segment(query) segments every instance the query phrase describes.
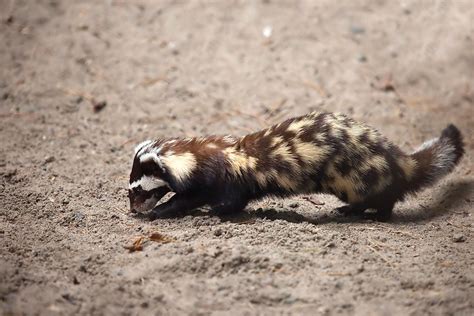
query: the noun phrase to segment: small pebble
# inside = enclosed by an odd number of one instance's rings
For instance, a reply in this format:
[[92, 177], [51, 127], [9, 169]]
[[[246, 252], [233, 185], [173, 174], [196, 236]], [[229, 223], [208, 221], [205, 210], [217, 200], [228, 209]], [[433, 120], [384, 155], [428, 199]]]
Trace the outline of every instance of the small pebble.
[[214, 233], [215, 236], [221, 236], [222, 234], [222, 230], [219, 228], [215, 230]]
[[299, 203], [297, 202], [293, 202], [289, 204], [288, 203], [288, 207], [292, 208], [296, 208], [299, 207]]
[[76, 276], [74, 276], [73, 279], [73, 284], [77, 285], [80, 284], [80, 283]]
[[265, 26], [262, 31], [262, 35], [266, 38], [269, 38], [272, 34], [272, 27], [270, 26]]
[[85, 217], [85, 215], [80, 212], [77, 211], [72, 213], [72, 218], [74, 221], [78, 221], [78, 222], [83, 220]]
[[64, 299], [70, 302], [73, 301], [73, 297], [68, 293], [65, 293], [61, 295], [63, 299]]
[[465, 236], [461, 234], [457, 234], [453, 236], [453, 241], [458, 243], [461, 242], [465, 242], [466, 240]]
[[56, 159], [55, 158], [54, 156], [49, 156], [45, 158], [44, 163], [47, 164], [52, 162]]
[[350, 27], [350, 31], [354, 34], [361, 34], [365, 33], [365, 28], [364, 28], [360, 26], [354, 25]]
[[97, 102], [95, 101], [92, 102], [93, 110], [95, 113], [99, 112], [105, 108], [107, 104], [107, 102], [105, 100]]
[[336, 246], [336, 244], [334, 242], [330, 242], [326, 244], [325, 247], [330, 248], [335, 248]]

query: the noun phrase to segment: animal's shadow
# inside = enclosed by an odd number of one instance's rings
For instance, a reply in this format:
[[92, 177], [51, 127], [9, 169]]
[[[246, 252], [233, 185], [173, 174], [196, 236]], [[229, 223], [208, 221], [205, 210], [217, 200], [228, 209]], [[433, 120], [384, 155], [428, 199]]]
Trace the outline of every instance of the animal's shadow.
[[[474, 180], [462, 180], [449, 183], [434, 192], [437, 196], [426, 206], [419, 205], [416, 209], [407, 210], [406, 207], [400, 209], [396, 206], [389, 223], [402, 223], [426, 221], [434, 218], [454, 212], [464, 199], [471, 197], [474, 191]], [[201, 210], [196, 210], [188, 215], [197, 216], [219, 216], [221, 220], [225, 222], [241, 223], [250, 223], [258, 218], [270, 220], [283, 220], [289, 222], [298, 223], [307, 222], [313, 224], [338, 223], [350, 223], [365, 222], [372, 217], [369, 216], [343, 216], [334, 210], [329, 213], [321, 213], [315, 212], [314, 216], [306, 216], [294, 211], [286, 210], [284, 211], [272, 209], [260, 209], [248, 212], [244, 211], [235, 214], [227, 215], [217, 215]]]
[[[416, 209], [407, 209], [406, 207], [398, 208], [396, 207], [389, 223], [399, 223], [418, 222], [430, 220], [440, 216], [454, 212], [463, 203], [464, 199], [471, 197], [474, 192], [474, 180], [463, 180], [454, 182], [448, 183], [438, 190], [435, 191], [436, 197], [430, 201], [428, 205], [424, 206], [418, 205]], [[224, 216], [220, 216], [222, 221], [228, 221], [238, 223], [243, 223], [250, 222], [256, 218], [272, 220], [282, 220], [295, 223], [307, 222], [312, 224], [339, 223], [344, 223], [365, 222], [372, 217], [368, 216], [360, 217], [354, 216], [343, 216], [334, 210], [329, 213], [326, 212], [322, 213], [315, 212], [314, 216], [306, 216], [294, 211], [287, 210], [285, 211], [279, 211], [272, 209], [257, 209], [259, 210], [248, 212], [242, 212], [235, 214]], [[204, 212], [200, 215], [209, 215]]]

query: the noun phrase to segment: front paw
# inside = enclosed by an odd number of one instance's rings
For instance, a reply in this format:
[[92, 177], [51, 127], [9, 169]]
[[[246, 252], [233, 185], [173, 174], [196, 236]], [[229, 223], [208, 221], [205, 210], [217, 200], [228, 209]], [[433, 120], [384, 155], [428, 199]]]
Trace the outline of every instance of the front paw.
[[153, 210], [149, 212], [147, 216], [149, 221], [153, 221], [159, 218], [158, 215], [159, 217], [159, 212], [153, 211]]
[[173, 211], [153, 210], [152, 211], [148, 213], [148, 219], [151, 221], [153, 221], [157, 219], [167, 219], [171, 218], [184, 217], [186, 214], [182, 212]]

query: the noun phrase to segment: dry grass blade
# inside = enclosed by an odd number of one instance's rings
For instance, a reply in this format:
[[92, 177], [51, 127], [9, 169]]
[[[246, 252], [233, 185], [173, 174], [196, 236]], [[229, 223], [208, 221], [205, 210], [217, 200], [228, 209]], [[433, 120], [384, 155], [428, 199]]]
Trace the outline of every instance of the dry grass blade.
[[302, 81], [301, 84], [314, 90], [322, 97], [326, 98], [328, 97], [328, 93], [319, 85], [313, 82], [307, 81]]
[[388, 260], [384, 255], [379, 252], [381, 251], [379, 251], [373, 247], [369, 245], [366, 246], [370, 249], [380, 257], [385, 263], [392, 268], [394, 267], [393, 263]]
[[39, 114], [33, 113], [28, 113], [30, 112], [25, 113], [21, 113], [15, 112], [17, 113], [0, 113], [0, 118], [17, 117], [33, 117], [38, 115]]
[[269, 107], [267, 115], [267, 118], [270, 118], [276, 114], [276, 112], [281, 112], [283, 105], [287, 102], [287, 98], [283, 98], [275, 102]]
[[174, 239], [170, 237], [157, 232], [150, 234], [149, 239], [152, 241], [162, 243], [168, 243], [174, 241]]
[[162, 81], [169, 84], [169, 80], [166, 77], [162, 76], [158, 76], [160, 77], [150, 78], [145, 78], [139, 85], [143, 86], [144, 87], [148, 87], [153, 85], [161, 81]]
[[327, 275], [330, 276], [342, 277], [343, 276], [351, 276], [352, 274], [348, 272], [328, 272]]
[[143, 236], [140, 237], [139, 237], [131, 244], [133, 245], [124, 246], [125, 249], [129, 250], [129, 252], [143, 251], [143, 243], [145, 239], [145, 237]]
[[260, 116], [256, 114], [252, 113], [247, 113], [242, 111], [238, 109], [233, 109], [228, 112], [232, 112], [238, 115], [247, 116], [256, 120], [261, 126], [261, 127], [265, 127], [268, 125], [266, 121]]

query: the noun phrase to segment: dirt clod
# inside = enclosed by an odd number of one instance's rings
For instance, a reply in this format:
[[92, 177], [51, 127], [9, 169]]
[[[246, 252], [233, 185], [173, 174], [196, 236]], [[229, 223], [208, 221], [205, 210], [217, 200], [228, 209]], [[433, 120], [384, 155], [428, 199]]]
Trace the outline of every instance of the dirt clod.
[[73, 278], [73, 284], [77, 285], [80, 284], [80, 283], [77, 277], [75, 275]]
[[467, 241], [466, 240], [466, 237], [462, 234], [455, 234], [453, 237], [453, 241], [458, 243], [463, 242]]
[[101, 101], [97, 101], [93, 100], [92, 102], [93, 110], [96, 114], [97, 113], [101, 111], [107, 106], [107, 102], [105, 100]]
[[289, 203], [288, 206], [288, 207], [293, 208], [297, 208], [299, 207], [299, 203], [297, 202], [291, 202], [293, 203]]
[[174, 239], [170, 237], [157, 232], [150, 234], [150, 236], [148, 238], [152, 241], [162, 243], [168, 243], [173, 241]]

